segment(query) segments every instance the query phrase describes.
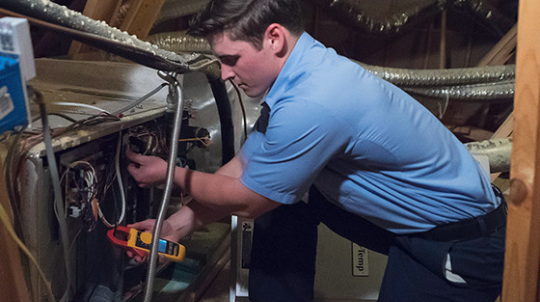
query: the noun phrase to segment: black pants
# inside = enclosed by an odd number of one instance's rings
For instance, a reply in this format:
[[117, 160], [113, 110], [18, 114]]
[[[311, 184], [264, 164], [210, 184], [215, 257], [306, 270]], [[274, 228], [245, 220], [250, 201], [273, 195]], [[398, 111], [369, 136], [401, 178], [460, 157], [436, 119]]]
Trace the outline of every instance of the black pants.
[[[257, 219], [255, 224], [249, 281], [249, 290], [250, 300], [254, 302], [274, 302], [313, 301], [316, 250], [317, 242], [317, 226], [321, 222], [338, 234], [364, 247], [388, 256], [388, 261], [378, 301], [428, 301], [456, 301], [493, 302], [501, 292], [506, 229], [502, 227], [488, 235], [470, 240], [446, 242], [429, 240], [414, 236], [398, 236], [381, 228], [358, 216], [344, 210], [327, 201], [316, 189], [312, 188], [310, 192], [310, 199], [308, 203], [300, 202], [293, 205], [283, 205]], [[452, 272], [460, 276], [467, 284], [455, 283], [448, 280], [445, 274], [445, 265], [449, 254]]]

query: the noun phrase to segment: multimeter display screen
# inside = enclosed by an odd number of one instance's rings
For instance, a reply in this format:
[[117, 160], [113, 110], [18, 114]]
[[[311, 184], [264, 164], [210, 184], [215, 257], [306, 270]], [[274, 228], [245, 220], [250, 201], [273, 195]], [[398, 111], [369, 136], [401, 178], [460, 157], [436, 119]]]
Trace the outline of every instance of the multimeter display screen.
[[167, 241], [166, 241], [162, 239], [160, 239], [159, 242], [159, 252], [164, 253], [168, 252], [167, 251]]
[[[167, 256], [178, 257], [180, 256], [181, 247], [184, 248], [180, 244], [168, 241], [160, 238], [158, 242], [158, 252]], [[151, 234], [147, 233], [137, 232], [136, 239], [134, 243], [132, 243], [135, 247], [149, 251], [151, 250], [151, 243], [150, 245], [151, 238]], [[144, 239], [141, 234], [146, 235]], [[183, 254], [182, 254], [181, 258], [183, 258]], [[182, 252], [183, 253], [183, 249]]]

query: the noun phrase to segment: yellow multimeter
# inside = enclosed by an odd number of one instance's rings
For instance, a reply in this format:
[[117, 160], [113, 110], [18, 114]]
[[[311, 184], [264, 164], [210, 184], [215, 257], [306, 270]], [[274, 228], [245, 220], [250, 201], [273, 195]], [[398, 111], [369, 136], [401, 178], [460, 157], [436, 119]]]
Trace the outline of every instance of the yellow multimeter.
[[[133, 252], [139, 256], [144, 257], [150, 252], [152, 243], [152, 234], [148, 232], [142, 232], [136, 229], [122, 226], [118, 226], [116, 230], [111, 228], [108, 232], [108, 237], [111, 242], [117, 246]], [[159, 238], [158, 254], [164, 256], [168, 259], [176, 262], [183, 261], [185, 254], [185, 247], [177, 243]], [[119, 236], [127, 238], [127, 240], [118, 239]]]

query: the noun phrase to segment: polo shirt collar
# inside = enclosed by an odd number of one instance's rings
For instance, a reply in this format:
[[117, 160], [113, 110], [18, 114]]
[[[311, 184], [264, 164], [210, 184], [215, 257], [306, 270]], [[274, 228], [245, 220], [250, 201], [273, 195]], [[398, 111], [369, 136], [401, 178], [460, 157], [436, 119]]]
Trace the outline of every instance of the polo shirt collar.
[[278, 102], [283, 92], [287, 90], [288, 86], [292, 84], [289, 81], [292, 72], [296, 71], [295, 65], [297, 67], [298, 62], [304, 57], [305, 52], [317, 41], [308, 34], [309, 33], [304, 32], [300, 37], [297, 42], [282, 69], [279, 74], [274, 83], [263, 99], [263, 103], [267, 104], [270, 110], [272, 110], [273, 106]]

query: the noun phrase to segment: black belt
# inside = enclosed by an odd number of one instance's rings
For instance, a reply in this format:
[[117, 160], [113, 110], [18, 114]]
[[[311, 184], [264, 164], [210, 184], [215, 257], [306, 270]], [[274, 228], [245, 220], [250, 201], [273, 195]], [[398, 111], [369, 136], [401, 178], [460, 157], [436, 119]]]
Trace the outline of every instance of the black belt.
[[426, 232], [415, 234], [411, 234], [411, 236], [417, 236], [426, 239], [438, 241], [468, 240], [481, 237], [491, 233], [495, 231], [506, 224], [507, 208], [503, 195], [497, 187], [492, 186], [496, 196], [501, 198], [501, 204], [496, 209], [489, 213], [481, 216], [438, 226]]

